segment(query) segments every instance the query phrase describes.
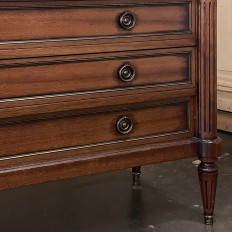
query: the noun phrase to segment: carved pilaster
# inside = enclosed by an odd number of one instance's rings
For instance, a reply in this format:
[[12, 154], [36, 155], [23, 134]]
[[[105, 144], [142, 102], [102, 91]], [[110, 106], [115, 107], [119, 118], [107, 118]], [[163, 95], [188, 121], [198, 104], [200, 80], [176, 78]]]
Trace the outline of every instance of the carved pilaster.
[[217, 25], [217, 0], [199, 0], [199, 7], [198, 30], [198, 48], [199, 70], [199, 133], [199, 137], [203, 139], [213, 139], [217, 137], [217, 79], [217, 60], [216, 56], [217, 48], [217, 33], [216, 29]]

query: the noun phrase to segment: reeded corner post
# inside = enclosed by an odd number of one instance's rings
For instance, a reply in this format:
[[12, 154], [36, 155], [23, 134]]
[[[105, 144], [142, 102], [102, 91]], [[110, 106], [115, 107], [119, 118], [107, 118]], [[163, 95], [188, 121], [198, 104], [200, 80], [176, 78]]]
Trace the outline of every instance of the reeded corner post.
[[221, 147], [221, 139], [217, 137], [217, 0], [198, 0], [198, 62], [199, 92], [198, 96], [199, 108], [199, 132], [198, 136], [200, 140], [198, 148], [199, 154], [199, 159], [201, 163], [198, 168], [199, 178], [202, 196], [204, 211], [205, 223], [209, 225], [213, 224], [214, 208], [217, 182], [218, 170], [217, 166], [215, 163], [222, 152]]

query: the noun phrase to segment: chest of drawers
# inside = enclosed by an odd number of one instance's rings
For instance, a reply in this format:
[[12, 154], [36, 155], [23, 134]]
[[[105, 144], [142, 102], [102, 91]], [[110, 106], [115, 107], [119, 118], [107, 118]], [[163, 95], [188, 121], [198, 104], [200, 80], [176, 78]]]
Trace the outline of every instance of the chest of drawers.
[[221, 154], [221, 140], [217, 136], [216, 113], [216, 0], [165, 0], [55, 1], [31, 1], [8, 1], [0, 2], [0, 157], [0, 189], [11, 188], [26, 185], [127, 168], [133, 168], [134, 188], [138, 185], [141, 166], [156, 163], [198, 156], [202, 163], [198, 166], [206, 224], [212, 224], [217, 178], [217, 167], [215, 162]]

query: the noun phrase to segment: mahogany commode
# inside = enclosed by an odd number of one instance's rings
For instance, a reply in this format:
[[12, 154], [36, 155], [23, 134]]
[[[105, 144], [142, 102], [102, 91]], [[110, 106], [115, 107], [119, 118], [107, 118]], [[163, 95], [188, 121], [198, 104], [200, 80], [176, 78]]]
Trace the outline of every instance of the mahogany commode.
[[215, 163], [221, 154], [221, 139], [217, 137], [216, 104], [216, 0], [159, 0], [63, 1], [26, 1], [8, 1], [0, 2], [0, 160], [0, 189], [4, 189], [91, 174], [133, 167], [134, 189], [138, 187], [141, 166], [156, 163], [198, 156], [201, 162], [198, 168], [206, 224], [212, 224], [218, 171]]

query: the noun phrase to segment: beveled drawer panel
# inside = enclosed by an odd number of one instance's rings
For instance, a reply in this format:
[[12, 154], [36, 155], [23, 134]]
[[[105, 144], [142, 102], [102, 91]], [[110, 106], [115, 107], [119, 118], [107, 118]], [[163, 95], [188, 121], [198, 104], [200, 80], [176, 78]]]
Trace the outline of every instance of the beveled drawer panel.
[[[38, 120], [39, 121], [29, 121], [13, 124], [0, 125], [0, 156], [5, 156], [59, 149], [72, 149], [72, 147], [83, 146], [103, 145], [105, 143], [117, 143], [125, 141], [138, 140], [150, 138], [160, 135], [164, 136], [166, 135], [184, 133], [188, 132], [189, 128], [189, 102], [176, 102], [176, 103], [164, 105], [157, 105], [141, 106], [136, 108], [105, 112], [59, 118]], [[124, 115], [130, 118], [133, 126], [129, 133], [123, 134], [118, 131], [119, 121]]]
[[[3, 9], [0, 8], [0, 41], [31, 40], [57, 39], [69, 38], [92, 37], [99, 36], [103, 37], [108, 36], [123, 36], [145, 34], [149, 35], [158, 34], [188, 33], [191, 31], [190, 20], [191, 4], [187, 2], [183, 3], [169, 4], [158, 4], [126, 6], [110, 6], [80, 7], [76, 6], [70, 7], [52, 7], [51, 9], [44, 7], [33, 7], [27, 8], [23, 7], [19, 7], [13, 10]], [[120, 26], [120, 20], [126, 24], [132, 19], [127, 17], [121, 18], [121, 17], [125, 12], [129, 12], [134, 15], [133, 17], [134, 27], [128, 30]]]
[[[155, 53], [155, 51], [147, 51], [142, 54], [133, 53], [132, 57], [130, 52], [128, 55], [114, 57], [92, 58], [80, 60], [75, 62], [45, 65], [35, 64], [22, 64], [21, 67], [10, 67], [0, 68], [0, 98], [7, 98], [53, 94], [75, 92], [92, 91], [123, 88], [133, 88], [169, 84], [188, 83], [192, 82], [193, 71], [192, 67], [195, 61], [192, 55], [193, 48], [187, 48], [185, 49], [174, 49]], [[122, 78], [123, 72], [128, 71], [127, 67], [131, 68], [131, 75], [134, 74], [133, 78]]]

